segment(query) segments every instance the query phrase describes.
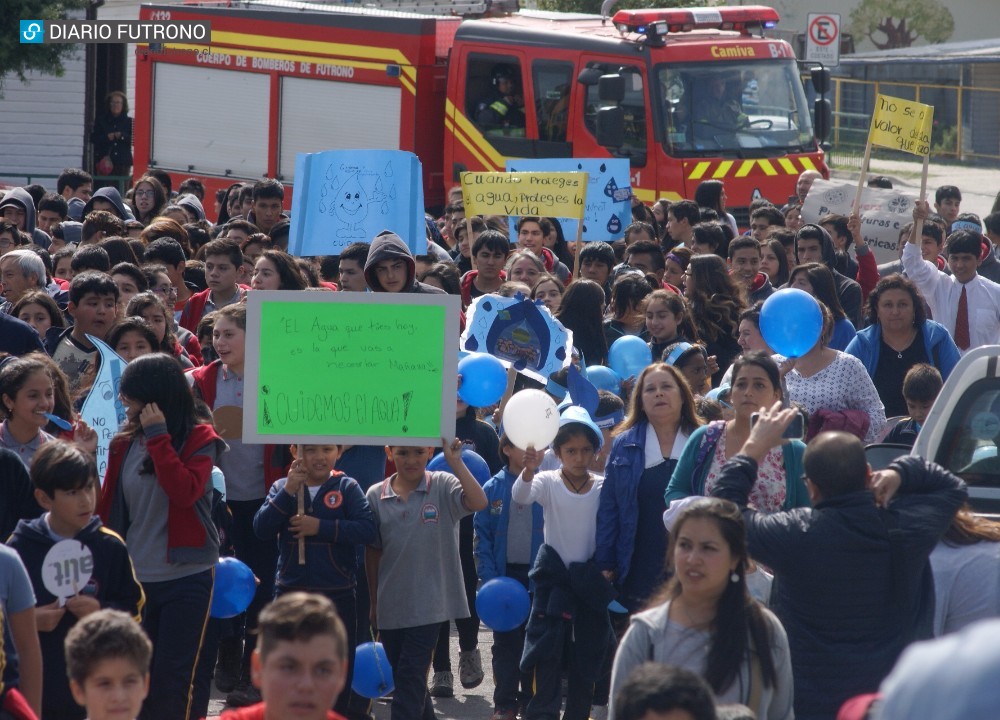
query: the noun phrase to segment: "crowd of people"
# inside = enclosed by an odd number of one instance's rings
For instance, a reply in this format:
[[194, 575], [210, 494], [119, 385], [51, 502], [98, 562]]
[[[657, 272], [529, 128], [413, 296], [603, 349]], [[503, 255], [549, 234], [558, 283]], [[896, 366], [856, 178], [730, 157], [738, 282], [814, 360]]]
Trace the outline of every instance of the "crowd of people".
[[[275, 179], [233, 184], [209, 199], [201, 182], [150, 169], [123, 195], [78, 169], [67, 169], [51, 193], [41, 186], [8, 189], [0, 198], [0, 530], [8, 545], [0, 549], [3, 709], [14, 718], [192, 720], [205, 717], [213, 682], [237, 718], [372, 718], [371, 700], [351, 691], [355, 647], [377, 637], [393, 670], [392, 720], [433, 719], [434, 699], [456, 693], [448, 636], [453, 621], [459, 634], [458, 683], [470, 690], [484, 681], [476, 589], [493, 578], [511, 577], [531, 592], [532, 611], [523, 625], [493, 634], [494, 720], [652, 719], [679, 707], [690, 717], [833, 718], [845, 702], [864, 718], [883, 680], [909, 644], [1000, 614], [1000, 529], [969, 512], [963, 481], [930, 462], [907, 456], [874, 474], [865, 462], [864, 444], [884, 438], [911, 445], [960, 354], [1000, 339], [1000, 277], [996, 276], [1000, 207], [984, 219], [961, 211], [959, 188], [942, 186], [900, 234], [900, 261], [878, 267], [856, 216], [829, 215], [804, 224], [801, 207], [818, 172], [803, 173], [788, 204], [754, 201], [744, 235], [727, 209], [724, 183], [706, 180], [690, 200], [632, 203], [633, 221], [615, 242], [568, 243], [556, 218], [524, 217], [466, 217], [460, 189], [451, 192], [443, 216], [426, 220], [427, 252], [414, 256], [406, 240], [389, 230], [328, 257], [291, 257], [285, 188]], [[435, 448], [323, 444], [271, 445], [242, 442], [241, 430], [246, 359], [246, 295], [259, 289], [459, 295], [463, 311], [484, 294], [529, 298], [573, 333], [572, 364], [543, 383], [513, 373], [503, 403], [482, 409], [457, 402], [456, 432]], [[762, 302], [782, 287], [801, 289], [816, 299], [824, 321], [818, 342], [797, 358], [775, 353], [760, 330]], [[101, 478], [95, 460], [99, 436], [79, 415], [100, 368], [95, 338], [127, 360], [118, 391], [125, 421], [112, 438]], [[544, 390], [563, 403], [559, 431], [549, 448], [517, 447], [504, 431], [504, 401], [526, 387]], [[244, 561], [260, 583], [247, 610], [233, 619], [210, 617], [216, 564], [225, 555]], [[50, 548], [70, 538], [89, 548], [94, 572], [70, 597], [54, 596], [43, 569]], [[607, 390], [594, 386], [616, 340], [635, 335], [648, 344], [653, 363]], [[466, 449], [482, 457], [493, 477], [481, 485], [462, 459]], [[439, 450], [452, 472], [426, 469]]]

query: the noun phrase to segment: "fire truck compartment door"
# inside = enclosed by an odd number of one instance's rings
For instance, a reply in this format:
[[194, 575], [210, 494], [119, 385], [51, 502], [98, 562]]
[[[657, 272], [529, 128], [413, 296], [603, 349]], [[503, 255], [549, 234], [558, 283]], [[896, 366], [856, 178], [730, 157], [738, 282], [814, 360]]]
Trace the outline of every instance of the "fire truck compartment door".
[[[154, 76], [151, 161], [157, 167], [209, 175], [225, 175], [227, 170], [235, 177], [260, 177], [267, 172], [268, 124], [263, 113], [243, 111], [249, 105], [264, 106], [269, 96], [269, 76], [265, 74], [157, 63]], [[214, 107], [218, 112], [209, 112]]]
[[395, 87], [326, 80], [285, 77], [281, 79], [281, 102], [278, 159], [278, 172], [281, 177], [293, 179], [296, 154], [338, 149], [380, 149], [399, 150], [400, 144], [401, 88]]

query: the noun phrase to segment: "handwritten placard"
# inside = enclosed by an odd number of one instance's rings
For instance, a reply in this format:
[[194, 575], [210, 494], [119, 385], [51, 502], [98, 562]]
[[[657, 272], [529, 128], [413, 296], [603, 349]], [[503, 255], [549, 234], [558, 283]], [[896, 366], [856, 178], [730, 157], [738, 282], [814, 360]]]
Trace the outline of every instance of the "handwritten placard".
[[930, 149], [934, 107], [904, 99], [878, 94], [875, 101], [875, 108], [870, 129], [869, 142], [874, 145], [894, 149], [921, 156], [928, 156]]
[[370, 242], [382, 230], [391, 230], [404, 240], [414, 255], [425, 254], [427, 248], [421, 168], [420, 160], [410, 152], [383, 150], [333, 150], [317, 153], [301, 153], [296, 156], [295, 182], [289, 233], [289, 253], [298, 256], [336, 255], [353, 242]]
[[[609, 242], [624, 238], [624, 229], [631, 221], [631, 206], [630, 167], [628, 159], [609, 159], [544, 158], [507, 160], [506, 171], [513, 173], [524, 171], [587, 172], [588, 178], [581, 240], [586, 241], [604, 241]], [[577, 238], [579, 220], [551, 215], [549, 217], [559, 217], [564, 236], [571, 240]], [[510, 237], [516, 237], [515, 226], [519, 216], [510, 218]]]
[[111, 441], [127, 417], [119, 395], [122, 372], [127, 364], [110, 346], [94, 336], [86, 335], [99, 351], [99, 368], [93, 384], [81, 408], [81, 418], [96, 431], [98, 440], [96, 455], [98, 470], [98, 476], [103, 484], [108, 462], [108, 452]]
[[443, 436], [452, 437], [455, 430], [459, 312], [458, 296], [381, 293], [334, 293], [259, 291], [248, 294], [245, 410], [242, 433], [244, 442], [290, 443], [333, 442], [354, 444], [437, 445]]
[[460, 175], [466, 213], [471, 215], [542, 216], [583, 219], [588, 181], [586, 172], [520, 172], [516, 173], [482, 172], [465, 172]]
[[[903, 227], [912, 220], [912, 212], [916, 197], [915, 193], [908, 193], [898, 189], [886, 189], [865, 187], [862, 192], [859, 210], [862, 235], [875, 257], [877, 263], [893, 262], [898, 259], [898, 237]], [[825, 215], [831, 213], [850, 216], [855, 189], [853, 181], [817, 179], [810, 190], [802, 209], [802, 220], [809, 223], [815, 223]]]

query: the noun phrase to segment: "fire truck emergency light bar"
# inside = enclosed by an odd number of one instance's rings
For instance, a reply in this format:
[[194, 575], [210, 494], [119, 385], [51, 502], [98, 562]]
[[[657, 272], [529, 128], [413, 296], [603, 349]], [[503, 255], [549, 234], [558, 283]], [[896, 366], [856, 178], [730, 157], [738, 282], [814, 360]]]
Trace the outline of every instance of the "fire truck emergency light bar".
[[735, 6], [710, 9], [673, 9], [619, 10], [611, 20], [622, 34], [631, 33], [643, 34], [652, 39], [661, 37], [669, 33], [689, 32], [698, 29], [734, 30], [746, 35], [754, 28], [769, 29], [777, 24], [780, 17], [774, 8], [763, 6]]

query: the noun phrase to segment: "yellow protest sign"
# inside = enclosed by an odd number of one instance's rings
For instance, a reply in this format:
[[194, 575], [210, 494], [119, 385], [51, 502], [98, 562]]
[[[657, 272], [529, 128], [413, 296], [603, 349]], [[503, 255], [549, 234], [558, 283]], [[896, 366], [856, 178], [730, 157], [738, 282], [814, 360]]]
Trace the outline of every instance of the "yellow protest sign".
[[538, 216], [582, 219], [584, 215], [588, 176], [586, 172], [465, 172], [460, 175], [466, 215]]
[[869, 138], [871, 144], [894, 149], [922, 156], [928, 156], [930, 149], [934, 106], [894, 97], [877, 95], [874, 114], [872, 120]]

